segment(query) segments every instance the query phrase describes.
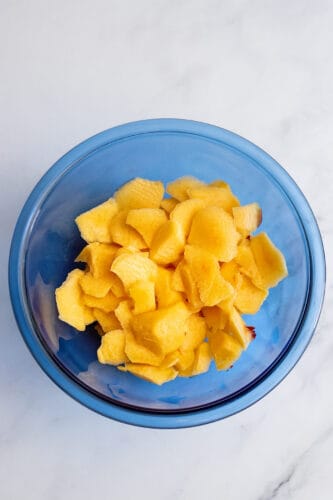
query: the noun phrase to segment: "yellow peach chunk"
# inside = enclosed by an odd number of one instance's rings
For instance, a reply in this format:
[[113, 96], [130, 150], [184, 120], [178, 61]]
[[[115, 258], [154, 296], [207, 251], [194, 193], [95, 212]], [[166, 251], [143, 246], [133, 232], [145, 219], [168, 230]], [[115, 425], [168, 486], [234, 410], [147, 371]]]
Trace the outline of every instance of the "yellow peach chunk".
[[109, 292], [111, 285], [108, 274], [100, 278], [96, 278], [89, 272], [85, 272], [81, 277], [79, 281], [83, 292], [88, 295], [100, 298], [105, 296]]
[[126, 355], [132, 363], [146, 364], [154, 366], [158, 366], [162, 363], [164, 356], [163, 352], [158, 352], [158, 349], [152, 349], [143, 343], [140, 343], [136, 338], [134, 334], [130, 330], [126, 330], [125, 351]]
[[164, 265], [170, 264], [178, 260], [184, 250], [185, 240], [184, 234], [179, 224], [173, 221], [168, 221], [159, 228], [155, 234], [151, 244], [150, 257], [159, 264]]
[[99, 278], [109, 273], [115, 254], [119, 247], [115, 245], [96, 242], [94, 242], [85, 246], [75, 260], [77, 262], [85, 262], [88, 266], [91, 273], [95, 278]]
[[78, 269], [75, 269], [68, 274], [66, 279], [61, 286], [56, 289], [55, 294], [58, 311], [59, 315], [59, 319], [67, 323], [80, 331], [84, 331], [87, 324], [91, 323], [93, 320], [89, 313], [89, 308], [84, 304], [80, 285], [80, 281], [85, 272]]
[[110, 290], [104, 297], [96, 297], [84, 294], [83, 297], [83, 302], [88, 306], [92, 308], [96, 308], [100, 309], [105, 312], [108, 313], [114, 310], [118, 306], [120, 299], [115, 296]]
[[124, 247], [132, 247], [138, 249], [142, 249], [147, 248], [147, 245], [143, 239], [137, 231], [126, 223], [128, 213], [126, 210], [122, 210], [117, 213], [113, 219], [110, 224], [110, 234], [113, 242], [123, 246]]
[[110, 272], [108, 276], [109, 276], [110, 286], [110, 290], [116, 297], [121, 298], [125, 296], [125, 290], [123, 285], [120, 279], [115, 273], [111, 272]]
[[136, 376], [145, 380], [156, 384], [161, 385], [166, 382], [170, 381], [176, 378], [178, 372], [172, 367], [168, 368], [164, 368], [160, 367], [141, 364], [135, 364], [127, 363], [124, 367], [119, 365], [118, 369], [125, 372], [129, 372]]
[[233, 193], [228, 185], [222, 187], [212, 186], [208, 186], [194, 187], [187, 190], [189, 198], [195, 198], [200, 199], [204, 202], [207, 207], [218, 207], [223, 209], [231, 215], [233, 207], [239, 206], [239, 201]]
[[230, 314], [229, 318], [229, 322], [227, 328], [228, 332], [240, 343], [243, 348], [246, 348], [252, 339], [252, 335], [250, 331], [247, 327], [239, 312], [233, 307]]
[[170, 214], [170, 219], [178, 223], [181, 227], [186, 238], [190, 231], [192, 220], [196, 212], [201, 209], [205, 207], [205, 203], [199, 199], [189, 199], [184, 201], [177, 204], [174, 209]]
[[172, 275], [171, 284], [172, 289], [179, 292], [185, 292], [185, 289], [183, 281], [182, 282], [181, 271], [182, 267], [186, 264], [185, 263], [182, 259], [177, 265]]
[[98, 361], [103, 364], [108, 364], [116, 366], [123, 363], [127, 361], [127, 358], [125, 352], [125, 332], [120, 329], [106, 332], [101, 338], [101, 344], [97, 352]]
[[81, 237], [88, 243], [97, 241], [103, 243], [111, 243], [112, 239], [110, 234], [109, 227], [112, 220], [118, 210], [117, 202], [111, 197], [109, 200], [87, 211], [76, 217], [75, 221], [81, 234]]
[[208, 371], [210, 366], [212, 355], [211, 357], [210, 347], [207, 342], [202, 342], [196, 350], [195, 355], [191, 376], [198, 375], [204, 373]]
[[233, 288], [222, 276], [217, 258], [212, 254], [199, 247], [188, 245], [186, 245], [184, 254], [185, 260], [188, 264], [191, 271], [191, 274], [197, 286], [201, 302], [207, 306], [213, 306], [233, 295]]
[[88, 306], [84, 308], [84, 320], [86, 325], [89, 325], [95, 322], [96, 320], [93, 313], [93, 309]]
[[133, 299], [134, 305], [134, 314], [137, 314], [155, 310], [156, 306], [155, 301], [155, 284], [150, 281], [141, 281], [136, 282], [130, 286], [128, 290], [129, 296]]
[[240, 343], [233, 337], [222, 331], [216, 331], [210, 333], [208, 337], [209, 346], [215, 362], [216, 366], [218, 370], [227, 370], [235, 363], [242, 353], [243, 349]]
[[186, 350], [188, 351], [180, 350], [182, 351], [178, 351], [178, 360], [176, 364], [175, 363], [175, 368], [179, 371], [179, 375], [183, 377], [190, 376], [192, 372], [192, 368], [194, 363], [195, 358], [195, 354], [193, 350]]
[[141, 236], [145, 242], [146, 246], [150, 247], [154, 236], [157, 230], [167, 221], [167, 217], [163, 209], [156, 208], [143, 208], [139, 209], [133, 209], [129, 211], [126, 220], [126, 224], [134, 228]]
[[[234, 260], [242, 274], [247, 275], [256, 287], [265, 289], [266, 288], [260, 272], [254, 257], [250, 244], [249, 240], [245, 239], [239, 244], [236, 255]], [[222, 270], [225, 265], [223, 263]]]
[[121, 326], [124, 330], [128, 330], [133, 316], [133, 313], [130, 300], [122, 300], [117, 307], [114, 312], [117, 319], [121, 325]]
[[114, 197], [121, 209], [125, 209], [127, 210], [141, 208], [159, 208], [164, 192], [163, 182], [157, 181], [153, 181], [140, 178], [136, 178], [124, 184], [115, 194]]
[[262, 222], [262, 211], [260, 207], [257, 203], [253, 203], [246, 205], [232, 208], [232, 212], [236, 227], [238, 231], [241, 235], [245, 237], [256, 230]]
[[203, 182], [194, 177], [190, 176], [184, 176], [173, 181], [167, 184], [166, 192], [174, 198], [179, 201], [184, 201], [189, 198], [188, 191], [191, 188], [205, 186]]
[[255, 261], [262, 279], [263, 288], [270, 288], [275, 286], [284, 278], [288, 275], [288, 272], [284, 256], [280, 250], [275, 246], [266, 233], [263, 232], [251, 238], [250, 245]]
[[186, 329], [184, 341], [180, 347], [180, 350], [183, 351], [195, 350], [204, 340], [206, 338], [207, 330], [205, 319], [197, 314], [192, 314], [188, 318], [186, 324]]
[[180, 356], [180, 354], [178, 350], [176, 351], [174, 351], [166, 355], [160, 365], [161, 367], [165, 367], [170, 368], [168, 367], [173, 367], [178, 363]]
[[193, 275], [191, 272], [190, 266], [184, 261], [180, 269], [181, 280], [184, 285], [185, 293], [188, 301], [193, 311], [199, 311], [204, 305], [200, 298], [199, 290]]
[[[217, 306], [225, 315], [230, 316], [232, 312], [232, 310], [234, 306], [234, 302], [235, 296], [220, 302]], [[224, 328], [222, 327], [221, 327], [222, 329]]]
[[220, 261], [226, 262], [232, 260], [235, 256], [237, 252], [237, 244], [239, 239], [239, 235], [236, 230], [232, 217], [221, 208], [215, 207], [207, 207], [197, 212], [194, 216], [188, 240], [190, 244], [198, 247], [211, 253]]
[[231, 260], [233, 261], [226, 262], [221, 265], [221, 274], [223, 278], [231, 284], [234, 288], [237, 286], [238, 282], [238, 276], [240, 272], [239, 268], [235, 260]]
[[158, 308], [163, 308], [181, 301], [182, 299], [182, 294], [172, 289], [172, 282], [174, 271], [158, 266], [158, 271], [155, 283], [155, 289], [156, 297]]
[[207, 327], [212, 331], [218, 331], [224, 329], [228, 322], [228, 314], [219, 307], [215, 306], [213, 307], [205, 307], [202, 309], [202, 313], [205, 319]]
[[118, 276], [126, 289], [127, 289], [137, 281], [155, 281], [157, 274], [157, 266], [155, 262], [140, 253], [124, 253], [115, 258], [111, 268], [112, 272]]
[[247, 276], [243, 275], [242, 279], [241, 284], [236, 293], [234, 304], [239, 311], [244, 314], [254, 314], [258, 312], [262, 305], [268, 294], [268, 291], [256, 287], [252, 282]]
[[186, 328], [186, 321], [190, 313], [184, 303], [178, 303], [171, 306], [151, 312], [144, 313], [133, 316], [130, 326], [138, 339], [145, 342], [155, 343], [165, 355], [178, 349], [182, 344], [184, 340]]
[[164, 198], [161, 202], [161, 208], [168, 214], [173, 210], [178, 203], [178, 202], [179, 201], [174, 198]]
[[105, 333], [111, 330], [114, 330], [122, 328], [120, 323], [115, 315], [115, 313], [113, 312], [106, 313], [106, 312], [100, 309], [96, 308], [93, 309], [93, 314], [96, 320], [99, 324], [103, 332]]

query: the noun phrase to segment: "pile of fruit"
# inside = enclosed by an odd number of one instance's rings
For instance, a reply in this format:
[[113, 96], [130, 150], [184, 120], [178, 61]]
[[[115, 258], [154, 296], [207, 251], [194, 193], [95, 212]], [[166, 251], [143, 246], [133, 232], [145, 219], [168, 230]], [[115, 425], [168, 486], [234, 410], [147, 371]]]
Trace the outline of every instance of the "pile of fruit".
[[164, 198], [164, 188], [161, 182], [137, 178], [122, 186], [109, 200], [77, 217], [76, 222], [82, 237], [88, 243], [75, 260], [86, 264], [86, 270], [76, 269], [69, 273], [66, 280], [55, 292], [60, 319], [81, 331], [94, 322], [101, 337], [101, 344], [97, 353], [99, 362], [117, 366], [119, 370], [126, 371], [157, 384], [162, 384], [179, 376], [192, 376], [207, 372], [213, 358], [218, 370], [225, 370], [235, 363], [254, 336], [253, 329], [245, 324], [241, 314], [253, 314], [257, 312], [268, 295], [268, 289], [274, 286], [287, 275], [286, 263], [282, 254], [264, 232], [251, 236], [261, 223], [262, 217], [261, 210], [256, 202], [242, 207], [227, 183], [218, 180], [208, 185], [193, 177], [182, 177], [168, 184], [166, 190], [170, 197]]

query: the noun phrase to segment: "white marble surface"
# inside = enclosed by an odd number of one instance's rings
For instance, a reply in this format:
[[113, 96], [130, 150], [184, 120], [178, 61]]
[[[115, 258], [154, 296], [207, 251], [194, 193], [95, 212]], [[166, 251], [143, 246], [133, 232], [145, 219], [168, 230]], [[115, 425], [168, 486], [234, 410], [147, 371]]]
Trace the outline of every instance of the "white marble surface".
[[[333, 165], [332, 160], [333, 100], [333, 2], [329, 0], [208, 0], [204, 1], [148, 0], [60, 0], [0, 1], [0, 155], [1, 183], [0, 212], [1, 334], [0, 357], [0, 500], [89, 500], [93, 498], [171, 500], [284, 500], [331, 499], [333, 444], [333, 353], [332, 255]], [[133, 120], [160, 116], [180, 117], [206, 121], [231, 129], [257, 143], [275, 157], [297, 181], [311, 203], [322, 230], [328, 261], [327, 301], [314, 340], [296, 367], [278, 388], [254, 406], [229, 419], [198, 428], [170, 431], [140, 429], [110, 421], [87, 410], [59, 390], [42, 372], [25, 347], [13, 319], [7, 289], [7, 261], [11, 232], [20, 209], [37, 180], [57, 158], [82, 139], [111, 126]]]

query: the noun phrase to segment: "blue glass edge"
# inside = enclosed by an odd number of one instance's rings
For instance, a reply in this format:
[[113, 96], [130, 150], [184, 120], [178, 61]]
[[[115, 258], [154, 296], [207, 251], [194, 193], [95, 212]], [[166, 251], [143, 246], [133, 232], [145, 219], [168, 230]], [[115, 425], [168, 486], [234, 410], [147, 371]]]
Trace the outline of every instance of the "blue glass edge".
[[[325, 256], [319, 229], [312, 211], [300, 189], [286, 171], [271, 157], [257, 146], [234, 133], [212, 125], [187, 120], [162, 118], [129, 123], [106, 130], [86, 140], [71, 150], [61, 158], [48, 170], [35, 187], [25, 204], [18, 219], [13, 235], [9, 261], [9, 285], [12, 304], [16, 320], [26, 343], [30, 351], [47, 375], [61, 388], [75, 399], [96, 412], [122, 422], [140, 426], [162, 428], [179, 428], [204, 424], [229, 416], [242, 410], [259, 400], [283, 380], [299, 359], [310, 341], [319, 318], [325, 292]], [[294, 203], [296, 210], [301, 206], [304, 228], [309, 244], [312, 271], [311, 298], [302, 327], [302, 334], [298, 336], [285, 356], [270, 375], [251, 390], [237, 399], [212, 408], [174, 415], [152, 414], [125, 409], [99, 399], [78, 385], [61, 371], [52, 361], [36, 339], [27, 312], [24, 290], [23, 273], [24, 261], [21, 257], [24, 250], [24, 243], [37, 205], [52, 187], [60, 175], [76, 161], [94, 148], [102, 146], [108, 142], [139, 134], [159, 131], [193, 133], [223, 142], [243, 152], [255, 160], [278, 180]]]

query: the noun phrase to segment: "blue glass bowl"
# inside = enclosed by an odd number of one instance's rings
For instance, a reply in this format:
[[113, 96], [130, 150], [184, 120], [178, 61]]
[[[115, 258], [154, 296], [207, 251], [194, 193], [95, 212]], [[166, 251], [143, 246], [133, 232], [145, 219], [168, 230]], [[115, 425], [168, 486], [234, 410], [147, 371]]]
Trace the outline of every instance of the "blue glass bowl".
[[[29, 197], [18, 220], [13, 238], [9, 266], [9, 284], [14, 312], [23, 337], [35, 359], [56, 384], [81, 403], [106, 416], [132, 424], [151, 427], [170, 428], [193, 426], [217, 420], [233, 414], [256, 402], [281, 381], [301, 356], [312, 336], [321, 310], [325, 285], [325, 263], [321, 237], [313, 214], [300, 190], [286, 172], [266, 153], [248, 141], [228, 131], [203, 123], [171, 119], [160, 119], [131, 123], [105, 131], [87, 140], [62, 157], [42, 178]], [[160, 387], [97, 362], [96, 355], [99, 339], [92, 327], [82, 334], [58, 320], [53, 293], [73, 267], [73, 260], [84, 244], [74, 223], [77, 215], [110, 197], [119, 186], [136, 176], [167, 182], [188, 173], [208, 182], [220, 177], [228, 182], [243, 204], [256, 201], [262, 206], [264, 219], [261, 229], [267, 232], [286, 257], [290, 275], [272, 291], [258, 314], [246, 317], [247, 324], [255, 326], [257, 337], [233, 368], [226, 372], [218, 372], [213, 365], [208, 373], [189, 379], [179, 378]]]

